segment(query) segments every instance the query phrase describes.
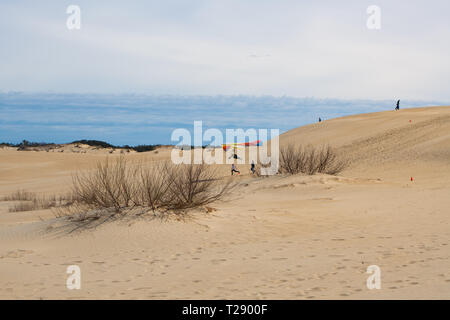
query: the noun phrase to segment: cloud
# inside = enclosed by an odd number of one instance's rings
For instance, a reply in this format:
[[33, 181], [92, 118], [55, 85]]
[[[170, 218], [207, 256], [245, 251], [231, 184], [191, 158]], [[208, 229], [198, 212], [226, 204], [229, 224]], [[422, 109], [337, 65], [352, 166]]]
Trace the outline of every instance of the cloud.
[[0, 43], [0, 90], [115, 93], [136, 92], [150, 94], [259, 95], [336, 97], [346, 99], [390, 99], [399, 96], [409, 99], [450, 99], [450, 89], [444, 84], [450, 81], [450, 42], [442, 40], [450, 37], [450, 21], [445, 17], [450, 8], [449, 1], [420, 2], [377, 0], [382, 12], [382, 30], [373, 32], [366, 28], [366, 9], [372, 2], [363, 0], [306, 2], [294, 1], [199, 1], [136, 1], [132, 3], [120, 1], [76, 1], [81, 8], [82, 26], [81, 31], [67, 31], [65, 23], [67, 16], [64, 4], [43, 0], [35, 7], [31, 1], [3, 1], [0, 5]]

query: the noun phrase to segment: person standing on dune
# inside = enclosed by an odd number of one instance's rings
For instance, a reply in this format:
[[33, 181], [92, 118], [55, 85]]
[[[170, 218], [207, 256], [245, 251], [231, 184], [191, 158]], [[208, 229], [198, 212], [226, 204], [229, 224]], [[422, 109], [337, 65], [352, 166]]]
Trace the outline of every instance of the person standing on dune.
[[398, 99], [397, 104], [395, 109], [396, 111], [400, 109], [400, 100], [399, 101]]

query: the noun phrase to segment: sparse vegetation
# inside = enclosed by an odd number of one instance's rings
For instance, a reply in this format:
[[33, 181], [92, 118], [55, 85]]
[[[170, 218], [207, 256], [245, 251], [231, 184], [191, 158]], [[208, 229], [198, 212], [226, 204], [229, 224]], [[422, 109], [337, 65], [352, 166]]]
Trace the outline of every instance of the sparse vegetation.
[[116, 146], [103, 141], [93, 140], [78, 140], [71, 143], [76, 144], [84, 144], [95, 147], [106, 148], [119, 149], [134, 150], [137, 152], [143, 152], [152, 151], [156, 149], [162, 145], [141, 145], [135, 146], [133, 147], [128, 145], [120, 146]]
[[34, 193], [23, 190], [18, 190], [12, 194], [8, 196], [5, 196], [0, 199], [3, 201], [31, 201], [36, 199], [36, 194]]
[[97, 140], [75, 140], [77, 141], [73, 141], [72, 144], [84, 144], [95, 147], [110, 148], [117, 148], [117, 147], [106, 142]]
[[[103, 148], [124, 150], [128, 151], [133, 150], [137, 152], [144, 152], [153, 151], [157, 149], [162, 146], [160, 144], [150, 145], [145, 145], [131, 146], [127, 145], [121, 146], [116, 146], [103, 141], [95, 140], [77, 140], [70, 143], [73, 144], [83, 144], [99, 148]], [[17, 148], [18, 151], [43, 150], [47, 151], [56, 147], [62, 146], [54, 143], [38, 142], [31, 142], [24, 140], [20, 143], [13, 143], [1, 142], [0, 147], [12, 147]]]
[[137, 152], [144, 152], [156, 150], [161, 145], [140, 145], [130, 148], [134, 150]]
[[224, 183], [217, 179], [215, 172], [211, 167], [205, 164], [200, 164], [196, 165], [191, 164], [187, 165], [165, 165], [166, 184], [168, 188], [168, 198], [166, 198], [164, 205], [170, 209], [178, 210], [197, 207], [205, 205], [220, 199], [229, 192], [232, 186], [231, 179]]
[[78, 221], [93, 218], [87, 212], [113, 212], [113, 214], [124, 214], [128, 209], [141, 208], [143, 213], [147, 211], [182, 214], [185, 210], [203, 206], [220, 199], [231, 191], [232, 185], [232, 180], [222, 180], [217, 178], [216, 171], [210, 166], [204, 164], [176, 165], [169, 162], [150, 165], [142, 163], [132, 163], [123, 156], [113, 160], [108, 158], [98, 163], [95, 169], [74, 174], [72, 190], [68, 195], [48, 197], [23, 190], [19, 190], [8, 196], [1, 198], [0, 200], [17, 202], [10, 207], [9, 212], [29, 211], [54, 208], [57, 216], [77, 215]]
[[[71, 215], [76, 213], [84, 217], [88, 217], [84, 213], [106, 211], [121, 215], [129, 209], [140, 208], [142, 211], [181, 213], [188, 209], [204, 206], [217, 200], [228, 194], [232, 187], [231, 180], [218, 179], [214, 167], [203, 164], [175, 165], [169, 162], [157, 164], [153, 163], [131, 162], [123, 156], [113, 159], [108, 158], [98, 163], [95, 169], [76, 173], [73, 177], [73, 186], [69, 195], [48, 197], [23, 190], [19, 190], [12, 194], [4, 197], [0, 200], [17, 202], [10, 207], [9, 212], [38, 210], [52, 208], [56, 209], [58, 215]], [[349, 163], [346, 159], [329, 146], [319, 148], [288, 145], [280, 150], [279, 173], [296, 174], [302, 173], [311, 175], [316, 173], [337, 174], [347, 167]], [[260, 176], [261, 167], [257, 166], [256, 176]], [[78, 143], [84, 143], [81, 139]]]
[[18, 212], [39, 210], [65, 206], [69, 205], [73, 203], [73, 199], [72, 195], [54, 196], [48, 197], [50, 196], [39, 195], [35, 193], [23, 190], [19, 190], [8, 196], [2, 197], [0, 200], [3, 201], [19, 202], [13, 204], [9, 208], [8, 212]]
[[137, 201], [141, 206], [148, 207], [154, 212], [159, 208], [165, 206], [169, 202], [170, 198], [168, 194], [170, 186], [169, 184], [168, 177], [166, 174], [168, 165], [166, 164], [159, 164], [149, 168], [139, 170], [140, 187], [136, 195]]
[[70, 214], [101, 210], [112, 211], [116, 214], [125, 212], [129, 209], [138, 208], [148, 211], [168, 213], [169, 212], [180, 214], [185, 210], [202, 206], [220, 199], [230, 191], [232, 186], [231, 180], [224, 181], [217, 179], [215, 170], [211, 167], [203, 164], [177, 165], [167, 162], [152, 166], [141, 163], [131, 163], [124, 156], [113, 160], [107, 159], [97, 165], [94, 170], [75, 174], [73, 178], [73, 197], [74, 201], [71, 206], [65, 208], [66, 213]]
[[26, 140], [23, 140], [21, 144], [18, 145], [18, 150], [24, 150], [26, 151], [30, 149], [30, 148], [43, 147], [51, 147], [56, 145], [54, 143], [36, 142], [30, 142]]
[[53, 143], [37, 142], [30, 142], [26, 140], [24, 140], [20, 143], [12, 143], [2, 142], [0, 143], [0, 147], [13, 147], [17, 148], [17, 150], [21, 151], [25, 151], [29, 150], [33, 148], [42, 147], [50, 148], [51, 147], [56, 146], [57, 145]]
[[73, 176], [73, 187], [72, 191], [78, 203], [90, 208], [112, 208], [119, 213], [121, 209], [137, 204], [132, 200], [135, 200], [137, 189], [137, 166], [130, 166], [124, 157], [120, 157], [114, 161], [107, 159], [103, 162], [99, 162], [93, 171], [80, 172]]
[[302, 147], [304, 146], [294, 146], [292, 144], [280, 149], [280, 165], [279, 169], [280, 173], [295, 174], [303, 173], [305, 174], [312, 175], [316, 173], [324, 173], [334, 175], [339, 173], [349, 165], [349, 161], [343, 157], [339, 156], [335, 150], [329, 146], [325, 146], [321, 148], [315, 148], [312, 146]]

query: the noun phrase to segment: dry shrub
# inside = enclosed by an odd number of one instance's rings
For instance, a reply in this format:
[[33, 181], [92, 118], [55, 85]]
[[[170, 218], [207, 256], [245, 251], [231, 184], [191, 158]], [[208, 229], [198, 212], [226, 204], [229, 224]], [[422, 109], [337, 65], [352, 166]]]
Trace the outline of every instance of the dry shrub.
[[167, 194], [170, 190], [169, 180], [166, 171], [168, 171], [168, 164], [159, 164], [150, 168], [141, 166], [139, 172], [139, 186], [136, 200], [141, 206], [150, 208], [154, 213], [159, 208], [164, 207], [170, 198]]
[[73, 192], [74, 196], [77, 200], [77, 204], [82, 204], [88, 208], [113, 208], [117, 213], [123, 208], [128, 207], [133, 204], [133, 200], [136, 196], [137, 190], [136, 178], [137, 172], [136, 167], [129, 166], [125, 158], [122, 156], [115, 161], [111, 161], [108, 157], [104, 162], [98, 162], [96, 170], [76, 173], [73, 177]]
[[332, 148], [328, 145], [319, 150], [315, 163], [316, 163], [316, 172], [329, 174], [331, 175], [335, 175], [341, 172], [348, 167], [350, 163], [349, 159], [344, 157], [344, 156], [339, 154]]
[[0, 199], [3, 201], [31, 201], [36, 199], [36, 194], [34, 193], [23, 190], [18, 190], [12, 194], [8, 196], [5, 196]]
[[233, 188], [232, 180], [229, 179], [223, 183], [217, 178], [217, 172], [212, 167], [205, 164], [189, 164], [173, 165], [169, 164], [165, 166], [165, 173], [167, 178], [168, 196], [165, 200], [165, 205], [170, 209], [184, 209], [202, 206], [218, 200], [228, 193]]
[[99, 163], [94, 170], [75, 174], [73, 178], [73, 193], [75, 200], [72, 206], [58, 211], [57, 215], [74, 215], [76, 212], [78, 217], [83, 217], [83, 212], [98, 212], [98, 210], [114, 211], [116, 213], [122, 213], [137, 207], [154, 211], [173, 212], [205, 205], [221, 198], [231, 190], [231, 179], [224, 182], [216, 178], [216, 172], [212, 167], [203, 164], [175, 165], [168, 162], [151, 166], [140, 163], [131, 163], [122, 156], [113, 161], [107, 160]]
[[3, 198], [6, 201], [21, 201], [18, 203], [14, 204], [9, 208], [9, 212], [19, 212], [41, 210], [71, 205], [74, 201], [74, 200], [71, 194], [59, 196], [52, 196], [50, 197], [42, 195], [38, 195], [34, 193], [20, 190], [10, 196]]
[[302, 173], [310, 175], [317, 173], [324, 173], [334, 175], [339, 173], [349, 165], [349, 161], [343, 157], [339, 157], [336, 151], [328, 145], [321, 148], [315, 148], [310, 145], [306, 147], [300, 146], [289, 145], [280, 149], [280, 165], [279, 169], [280, 173], [295, 174]]
[[280, 156], [279, 169], [280, 173], [297, 174], [306, 171], [306, 154], [302, 146], [297, 147], [293, 145], [289, 145], [280, 149]]

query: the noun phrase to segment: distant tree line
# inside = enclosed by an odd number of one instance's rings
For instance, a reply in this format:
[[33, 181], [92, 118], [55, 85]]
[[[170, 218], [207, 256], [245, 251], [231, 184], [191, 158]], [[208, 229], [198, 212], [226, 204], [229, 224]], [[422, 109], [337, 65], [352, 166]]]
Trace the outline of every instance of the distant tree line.
[[15, 147], [19, 149], [17, 150], [24, 150], [28, 147], [35, 147], [48, 146], [55, 145], [54, 143], [36, 142], [30, 142], [26, 140], [24, 140], [20, 143], [15, 144], [13, 143], [1, 142], [0, 145], [2, 147]]
[[[107, 148], [118, 149], [124, 149], [133, 150], [137, 152], [143, 152], [152, 151], [156, 149], [161, 146], [160, 144], [150, 145], [145, 145], [131, 146], [127, 145], [121, 146], [116, 146], [103, 141], [95, 140], [88, 140], [82, 139], [84, 140], [77, 140], [70, 143], [73, 144], [84, 144], [95, 147]], [[13, 143], [1, 142], [0, 147], [15, 147], [19, 150], [25, 150], [31, 147], [40, 147], [56, 145], [55, 143], [37, 142], [32, 142], [24, 140], [20, 143], [15, 144]]]

